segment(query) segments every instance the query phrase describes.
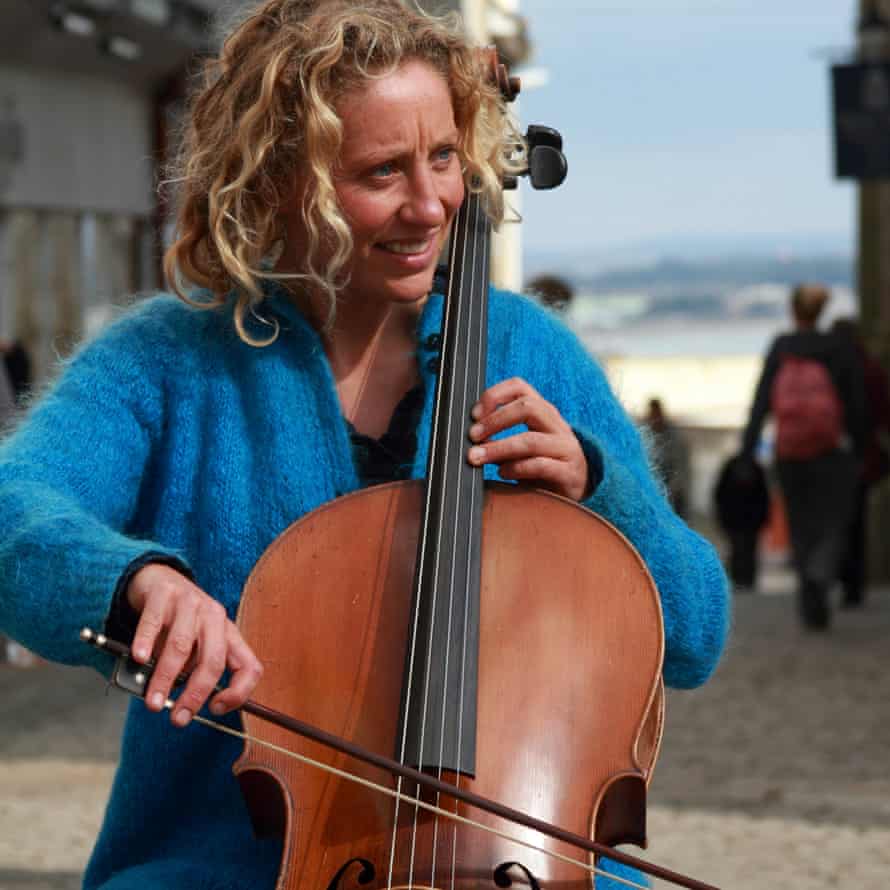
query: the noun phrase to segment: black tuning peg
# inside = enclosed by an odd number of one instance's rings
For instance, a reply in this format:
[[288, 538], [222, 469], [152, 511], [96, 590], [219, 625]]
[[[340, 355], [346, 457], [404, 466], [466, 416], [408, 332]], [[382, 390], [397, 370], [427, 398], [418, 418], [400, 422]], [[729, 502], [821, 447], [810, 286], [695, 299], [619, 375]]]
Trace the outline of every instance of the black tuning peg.
[[[528, 176], [532, 187], [538, 190], [552, 189], [560, 185], [567, 175], [567, 161], [562, 151], [562, 138], [559, 132], [552, 128], [540, 125], [530, 125], [525, 134], [528, 166], [520, 175]], [[513, 175], [503, 177], [502, 187], [507, 190], [516, 189], [518, 184], [517, 177]]]
[[525, 138], [530, 150], [540, 145], [548, 146], [561, 151], [562, 147], [562, 138], [559, 132], [552, 128], [540, 125], [531, 124], [526, 131]]
[[567, 162], [562, 150], [562, 137], [554, 128], [538, 125], [529, 125], [525, 137], [528, 148], [528, 168], [526, 172], [533, 188], [540, 190], [554, 188], [563, 182], [567, 174]]
[[555, 188], [563, 182], [567, 174], [567, 161], [562, 152], [548, 145], [539, 145], [529, 151], [529, 165], [527, 173], [532, 186], [539, 190]]

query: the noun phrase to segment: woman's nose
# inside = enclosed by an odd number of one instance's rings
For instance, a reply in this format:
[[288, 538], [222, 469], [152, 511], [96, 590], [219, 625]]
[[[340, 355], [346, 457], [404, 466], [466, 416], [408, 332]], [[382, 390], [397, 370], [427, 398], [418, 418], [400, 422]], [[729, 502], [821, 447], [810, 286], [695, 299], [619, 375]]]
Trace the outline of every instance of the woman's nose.
[[436, 178], [428, 169], [418, 172], [408, 180], [408, 193], [402, 208], [402, 216], [407, 222], [431, 227], [441, 225], [446, 219], [446, 214], [443, 197], [438, 188]]

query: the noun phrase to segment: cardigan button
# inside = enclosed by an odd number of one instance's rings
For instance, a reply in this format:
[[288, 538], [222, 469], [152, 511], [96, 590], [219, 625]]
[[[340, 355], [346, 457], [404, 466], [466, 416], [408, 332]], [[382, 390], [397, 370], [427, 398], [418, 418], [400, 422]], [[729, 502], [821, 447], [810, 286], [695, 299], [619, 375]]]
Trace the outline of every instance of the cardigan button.
[[438, 369], [439, 365], [439, 361], [438, 357], [431, 357], [426, 363], [426, 368], [431, 372], [435, 373]]
[[439, 333], [435, 333], [428, 336], [423, 343], [423, 347], [425, 350], [434, 351], [440, 349], [441, 345], [441, 336]]

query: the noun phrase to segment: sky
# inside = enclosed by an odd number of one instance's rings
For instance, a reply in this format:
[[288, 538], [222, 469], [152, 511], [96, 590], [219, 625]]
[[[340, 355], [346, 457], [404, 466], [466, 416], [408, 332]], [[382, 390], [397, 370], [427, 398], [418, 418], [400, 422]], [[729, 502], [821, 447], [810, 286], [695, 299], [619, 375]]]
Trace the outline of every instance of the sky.
[[562, 133], [570, 172], [564, 185], [551, 193], [522, 189], [523, 241], [526, 251], [611, 251], [647, 245], [729, 246], [765, 241], [778, 252], [836, 245], [843, 252], [853, 250], [855, 183], [833, 177], [830, 64], [844, 60], [853, 47], [857, 0], [520, 0], [520, 12], [528, 21], [534, 53], [527, 66], [547, 70], [547, 84], [522, 92], [519, 121], [551, 125]]

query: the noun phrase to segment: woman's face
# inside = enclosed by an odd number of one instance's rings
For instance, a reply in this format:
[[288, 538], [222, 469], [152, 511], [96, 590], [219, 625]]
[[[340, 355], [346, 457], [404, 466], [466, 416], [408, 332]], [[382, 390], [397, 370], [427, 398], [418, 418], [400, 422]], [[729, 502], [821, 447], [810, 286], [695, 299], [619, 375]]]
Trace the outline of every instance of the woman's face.
[[436, 264], [454, 214], [463, 200], [464, 186], [457, 146], [459, 138], [448, 84], [440, 74], [423, 62], [409, 61], [394, 72], [346, 94], [336, 105], [344, 126], [340, 158], [333, 171], [339, 205], [352, 231], [354, 246], [348, 266], [349, 283], [342, 297], [347, 300], [413, 303], [430, 292]]

